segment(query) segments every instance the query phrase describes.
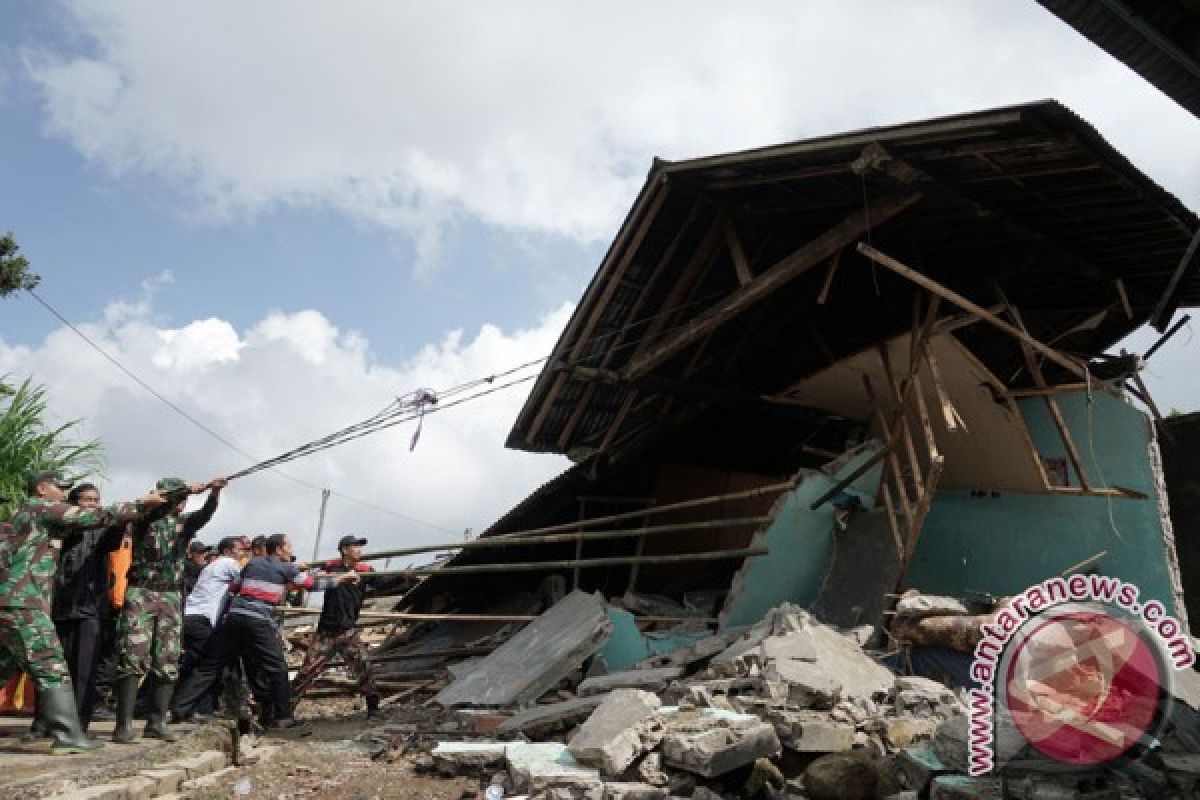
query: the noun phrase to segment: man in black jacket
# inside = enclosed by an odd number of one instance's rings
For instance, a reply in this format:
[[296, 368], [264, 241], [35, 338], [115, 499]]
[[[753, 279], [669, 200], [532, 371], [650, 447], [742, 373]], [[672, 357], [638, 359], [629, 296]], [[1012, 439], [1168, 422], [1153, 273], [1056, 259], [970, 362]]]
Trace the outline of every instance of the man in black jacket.
[[[70, 535], [64, 541], [55, 580], [52, 616], [61, 641], [72, 678], [81, 724], [86, 732], [97, 702], [97, 668], [101, 661], [115, 646], [114, 618], [108, 595], [107, 554], [119, 546], [125, 527], [118, 525], [84, 530]], [[73, 487], [67, 497], [67, 502], [85, 509], [100, 508], [101, 500], [97, 487], [89, 482]]]
[[[380, 699], [366, 647], [359, 635], [357, 624], [366, 593], [386, 591], [398, 588], [410, 589], [416, 582], [412, 576], [401, 575], [383, 579], [343, 584], [324, 592], [323, 606], [316, 633], [306, 654], [304, 662], [292, 685], [295, 702], [310, 688], [335, 656], [340, 655], [358, 682], [359, 689], [366, 699], [368, 719], [377, 719]], [[352, 536], [344, 536], [339, 542], [340, 558], [312, 565], [333, 574], [352, 572], [362, 575], [373, 571], [369, 565], [361, 561], [362, 549], [368, 540]]]

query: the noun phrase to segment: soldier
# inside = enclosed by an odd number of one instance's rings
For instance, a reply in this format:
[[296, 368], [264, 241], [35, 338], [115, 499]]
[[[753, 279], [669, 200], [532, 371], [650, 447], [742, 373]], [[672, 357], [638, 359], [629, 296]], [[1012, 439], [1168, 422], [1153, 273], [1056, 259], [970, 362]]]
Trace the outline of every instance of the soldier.
[[53, 470], [31, 473], [27, 482], [29, 497], [12, 518], [10, 537], [0, 547], [0, 685], [19, 669], [30, 674], [37, 690], [39, 713], [49, 728], [54, 739], [51, 754], [77, 753], [98, 748], [101, 744], [88, 738], [82, 730], [70, 677], [59, 638], [51, 618], [51, 589], [56, 567], [56, 547], [70, 531], [140, 519], [165, 501], [156, 491], [131, 504], [118, 504], [107, 508], [85, 509], [63, 503], [69, 483]]
[[[181, 591], [186, 551], [190, 541], [215, 513], [225, 478], [216, 478], [208, 484], [187, 484], [176, 477], [157, 481], [156, 491], [173, 496], [184, 494], [161, 519], [135, 524], [133, 532], [133, 555], [125, 601], [118, 620], [117, 669], [117, 720], [113, 735], [113, 742], [128, 743], [137, 740], [132, 725], [140, 678], [146, 675], [151, 681], [151, 704], [143, 736], [176, 742], [177, 736], [167, 727], [167, 716], [178, 670], [182, 644], [182, 608]], [[202, 493], [207, 487], [210, 496], [198, 512], [185, 514], [186, 495]]]
[[[307, 652], [301, 669], [291, 687], [297, 701], [313, 685], [334, 657], [339, 655], [356, 679], [366, 702], [368, 720], [378, 719], [380, 697], [374, 681], [373, 672], [366, 648], [356, 627], [366, 594], [383, 592], [400, 588], [411, 589], [417, 580], [411, 575], [399, 575], [374, 580], [369, 588], [364, 582], [339, 585], [325, 591], [322, 609], [315, 636]], [[366, 539], [349, 535], [341, 538], [338, 545], [340, 557], [317, 564], [323, 571], [334, 574], [353, 572], [368, 577], [374, 570], [362, 560], [362, 547], [368, 543]]]

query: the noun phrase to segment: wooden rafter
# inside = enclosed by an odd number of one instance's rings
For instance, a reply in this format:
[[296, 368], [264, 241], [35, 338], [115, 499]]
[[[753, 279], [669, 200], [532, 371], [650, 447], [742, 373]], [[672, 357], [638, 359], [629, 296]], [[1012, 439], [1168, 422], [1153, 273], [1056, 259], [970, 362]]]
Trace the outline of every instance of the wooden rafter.
[[900, 213], [917, 202], [921, 196], [919, 191], [886, 195], [871, 202], [869, 209], [857, 209], [831, 228], [782, 259], [696, 317], [692, 322], [646, 352], [631, 360], [625, 371], [632, 377], [640, 376], [772, 294], [781, 287], [831, 256], [838, 250], [866, 233], [872, 226], [876, 226]]

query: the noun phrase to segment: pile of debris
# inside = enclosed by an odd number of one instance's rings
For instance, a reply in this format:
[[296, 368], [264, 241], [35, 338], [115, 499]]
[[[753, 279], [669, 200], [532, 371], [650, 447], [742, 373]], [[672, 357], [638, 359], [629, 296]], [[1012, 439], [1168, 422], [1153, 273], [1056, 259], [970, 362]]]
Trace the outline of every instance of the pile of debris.
[[[446, 707], [473, 706], [456, 712], [462, 733], [489, 735], [487, 740], [433, 742], [430, 765], [445, 774], [478, 776], [482, 790], [494, 784], [508, 796], [513, 792], [548, 798], [624, 798], [798, 796], [815, 798], [884, 797], [902, 789], [888, 758], [918, 742], [931, 741], [942, 722], [966, 711], [957, 694], [938, 683], [921, 677], [898, 677], [862, 651], [862, 631], [839, 632], [792, 605], [779, 606], [754, 628], [708, 636], [680, 650], [647, 660], [633, 669], [605, 674], [597, 659], [581, 670], [609, 632], [601, 598], [576, 591], [444, 690], [436, 698]], [[528, 706], [509, 715], [497, 711]]]

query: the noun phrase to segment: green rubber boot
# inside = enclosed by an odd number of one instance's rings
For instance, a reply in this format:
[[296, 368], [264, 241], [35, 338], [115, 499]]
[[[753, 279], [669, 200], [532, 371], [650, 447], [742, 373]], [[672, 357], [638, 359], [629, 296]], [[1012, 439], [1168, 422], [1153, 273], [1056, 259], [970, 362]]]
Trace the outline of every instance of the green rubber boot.
[[42, 715], [51, 732], [53, 743], [50, 751], [52, 755], [74, 754], [93, 751], [103, 747], [102, 743], [90, 738], [84, 733], [78, 714], [74, 691], [68, 683], [55, 689], [45, 690], [38, 695], [43, 709]]
[[124, 744], [135, 742], [138, 738], [133, 728], [134, 707], [136, 703], [139, 682], [136, 675], [119, 678], [115, 683], [114, 691], [117, 701], [116, 722], [112, 738], [113, 742]]
[[154, 685], [151, 699], [152, 705], [143, 733], [143, 737], [159, 739], [168, 742], [176, 742], [180, 737], [168, 728], [168, 714], [175, 684], [169, 681], [154, 678]]

